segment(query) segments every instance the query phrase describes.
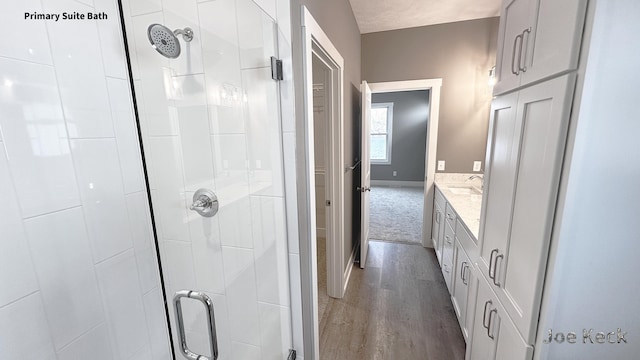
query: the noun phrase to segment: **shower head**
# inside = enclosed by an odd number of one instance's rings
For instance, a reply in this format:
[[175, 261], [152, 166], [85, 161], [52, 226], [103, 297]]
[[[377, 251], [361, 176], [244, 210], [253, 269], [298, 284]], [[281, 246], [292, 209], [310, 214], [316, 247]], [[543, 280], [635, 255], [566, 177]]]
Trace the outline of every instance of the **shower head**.
[[178, 57], [180, 55], [181, 49], [179, 41], [177, 37], [178, 35], [182, 35], [184, 41], [189, 42], [193, 39], [193, 32], [191, 28], [177, 29], [173, 32], [168, 28], [160, 24], [151, 24], [148, 28], [148, 38], [153, 48], [165, 57], [173, 59]]

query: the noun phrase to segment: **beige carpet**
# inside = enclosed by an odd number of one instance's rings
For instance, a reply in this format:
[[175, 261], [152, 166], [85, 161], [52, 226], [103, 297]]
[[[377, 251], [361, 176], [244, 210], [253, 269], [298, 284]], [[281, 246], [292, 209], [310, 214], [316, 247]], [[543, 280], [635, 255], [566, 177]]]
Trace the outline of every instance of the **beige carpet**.
[[397, 187], [375, 186], [371, 188], [370, 209], [370, 230], [369, 239], [406, 243], [412, 243], [417, 244], [421, 243], [422, 237], [423, 207], [424, 201], [423, 188], [411, 187]]

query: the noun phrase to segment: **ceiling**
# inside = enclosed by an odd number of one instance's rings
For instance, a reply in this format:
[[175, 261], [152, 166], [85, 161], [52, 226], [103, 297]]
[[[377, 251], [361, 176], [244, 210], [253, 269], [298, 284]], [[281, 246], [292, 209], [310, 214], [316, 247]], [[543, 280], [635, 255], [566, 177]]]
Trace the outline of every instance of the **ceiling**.
[[446, 23], [483, 18], [498, 16], [502, 0], [349, 0], [361, 33], [367, 33], [399, 29]]

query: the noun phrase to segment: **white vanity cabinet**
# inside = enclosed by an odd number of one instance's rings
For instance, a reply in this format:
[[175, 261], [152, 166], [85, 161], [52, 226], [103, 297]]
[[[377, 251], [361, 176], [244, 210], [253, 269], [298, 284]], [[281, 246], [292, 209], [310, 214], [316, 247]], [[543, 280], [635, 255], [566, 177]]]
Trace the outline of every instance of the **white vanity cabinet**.
[[583, 29], [584, 25], [587, 0], [504, 0], [502, 7], [498, 39], [498, 51], [496, 67], [497, 82], [494, 88], [494, 94], [498, 95], [528, 84], [569, 71], [577, 69]]
[[486, 280], [481, 274], [473, 280], [478, 291], [474, 302], [475, 306], [475, 315], [473, 323], [473, 336], [467, 352], [468, 359], [477, 360], [531, 360], [533, 355], [533, 348], [522, 338], [500, 302], [490, 288]]
[[576, 75], [568, 74], [493, 100], [490, 133], [487, 151], [483, 211], [481, 216], [479, 269], [489, 281], [491, 287], [527, 343], [534, 342], [554, 213]]

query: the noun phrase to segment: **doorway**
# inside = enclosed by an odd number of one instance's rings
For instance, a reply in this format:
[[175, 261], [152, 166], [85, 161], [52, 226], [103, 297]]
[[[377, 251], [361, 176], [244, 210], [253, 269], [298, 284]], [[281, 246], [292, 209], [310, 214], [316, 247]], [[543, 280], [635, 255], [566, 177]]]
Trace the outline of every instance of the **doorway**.
[[369, 239], [375, 240], [413, 244], [422, 244], [422, 221], [423, 217], [425, 168], [426, 151], [419, 151], [426, 148], [427, 127], [429, 118], [429, 90], [415, 90], [372, 94], [370, 150], [371, 172], [370, 229]]
[[[442, 83], [442, 79], [428, 79], [388, 82], [369, 83], [373, 97], [379, 94], [386, 94], [391, 95], [406, 92], [425, 91], [423, 94], [429, 99], [425, 102], [428, 104], [428, 119], [426, 127], [426, 140], [424, 144], [424, 178], [422, 196], [422, 209], [420, 241], [423, 247], [433, 247], [430, 240], [431, 232], [432, 207], [434, 195], [434, 185], [436, 165], [437, 136], [438, 132], [439, 114], [440, 94]], [[408, 186], [418, 185], [420, 181], [414, 182], [401, 182], [397, 184]], [[387, 169], [393, 177], [393, 169]], [[385, 184], [384, 181], [377, 184]]]

